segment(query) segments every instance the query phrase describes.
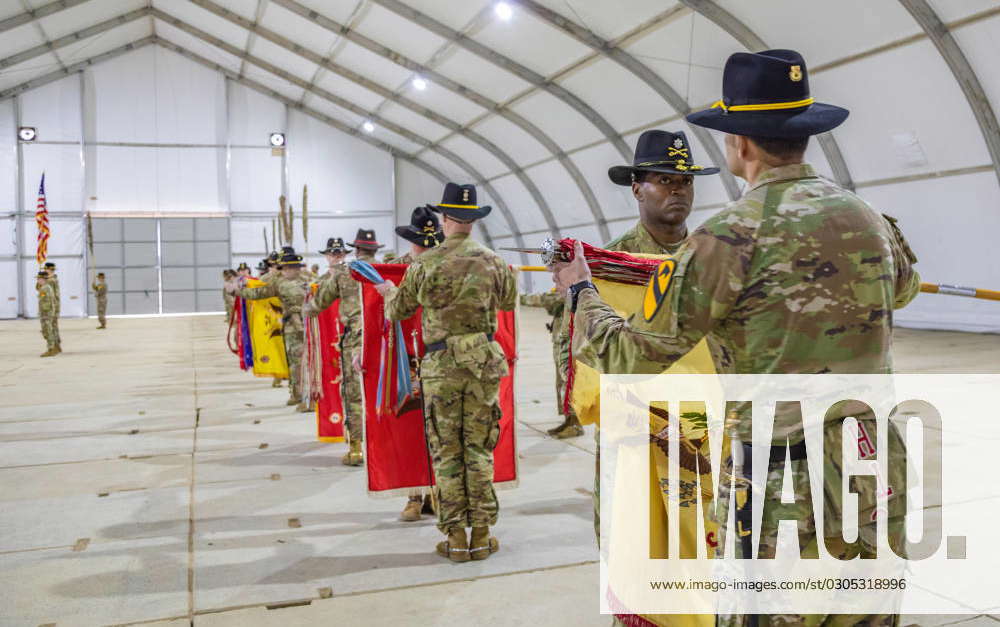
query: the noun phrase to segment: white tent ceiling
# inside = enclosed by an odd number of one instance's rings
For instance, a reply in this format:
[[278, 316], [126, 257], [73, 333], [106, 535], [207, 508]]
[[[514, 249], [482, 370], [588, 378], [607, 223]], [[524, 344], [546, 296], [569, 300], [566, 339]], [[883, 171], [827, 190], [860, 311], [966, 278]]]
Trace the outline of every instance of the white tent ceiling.
[[[738, 50], [786, 47], [802, 51], [811, 67], [813, 96], [850, 108], [849, 122], [811, 146], [809, 156], [821, 172], [871, 199], [880, 199], [905, 222], [909, 217], [898, 201], [900, 188], [920, 196], [927, 180], [949, 180], [987, 190], [988, 214], [996, 213], [1000, 175], [1000, 130], [991, 104], [1000, 100], [1000, 73], [990, 70], [999, 51], [1000, 3], [996, 0], [777, 1], [751, 4], [734, 0], [632, 0], [626, 4], [601, 0], [507, 0], [513, 17], [500, 20], [494, 0], [0, 0], [0, 101], [89, 66], [151, 44], [170, 49], [411, 163], [438, 180], [474, 180], [498, 210], [487, 224], [495, 244], [536, 241], [541, 234], [581, 234], [600, 242], [636, 216], [628, 191], [607, 181], [606, 167], [629, 160], [637, 133], [652, 127], [687, 130], [699, 162], [721, 162], [721, 137], [686, 125], [682, 114], [717, 100], [725, 57]], [[698, 181], [695, 218], [703, 218], [740, 193], [742, 183], [726, 175]], [[427, 82], [423, 91], [413, 85], [417, 77]], [[375, 124], [371, 134], [362, 129], [366, 121]]]

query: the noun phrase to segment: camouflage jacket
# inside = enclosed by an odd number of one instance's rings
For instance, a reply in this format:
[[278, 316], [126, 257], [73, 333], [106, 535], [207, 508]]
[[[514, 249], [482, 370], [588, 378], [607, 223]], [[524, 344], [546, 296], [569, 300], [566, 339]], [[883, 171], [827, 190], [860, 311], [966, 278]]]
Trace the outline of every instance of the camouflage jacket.
[[[351, 277], [349, 267], [346, 262], [332, 267], [322, 278], [319, 283], [314, 302], [315, 311], [322, 311], [329, 307], [335, 300], [340, 300], [339, 311], [339, 319], [344, 328], [360, 330], [361, 320], [360, 284]], [[374, 254], [358, 250], [356, 258], [371, 263], [377, 263]]]
[[663, 263], [628, 321], [621, 318], [592, 290], [581, 291], [575, 321], [574, 356], [604, 373], [661, 373], [706, 337], [719, 373], [891, 373], [891, 310], [907, 305], [919, 291], [919, 278], [913, 266], [916, 260], [894, 222], [873, 211], [866, 203], [852, 193], [820, 178], [809, 164], [794, 164], [765, 171], [741, 198], [697, 228], [673, 260]]
[[640, 220], [633, 227], [621, 235], [607, 243], [604, 247], [607, 250], [635, 253], [654, 254], [675, 254], [686, 240], [665, 246], [656, 241], [643, 225]]
[[283, 316], [282, 320], [286, 328], [302, 330], [301, 312], [302, 306], [309, 287], [309, 281], [306, 277], [300, 276], [295, 279], [287, 279], [280, 275], [272, 276], [270, 282], [263, 286], [252, 288], [243, 288], [239, 290], [239, 294], [242, 298], [253, 300], [277, 297], [281, 300], [283, 311]]
[[50, 318], [57, 315], [56, 301], [55, 291], [51, 284], [47, 283], [36, 290], [38, 293], [38, 313], [40, 318]]
[[[402, 255], [395, 257], [391, 260], [391, 263], [398, 264], [412, 264], [416, 258], [412, 251], [408, 251]], [[386, 263], [390, 263], [388, 260]]]
[[51, 286], [54, 297], [55, 308], [54, 312], [56, 316], [59, 316], [61, 309], [61, 300], [59, 283], [57, 275], [54, 272], [47, 281], [47, 284]]
[[93, 290], [96, 300], [101, 301], [107, 299], [107, 284], [95, 281], [91, 286]]
[[386, 294], [385, 305], [386, 316], [394, 321], [411, 317], [422, 305], [422, 330], [425, 343], [441, 342], [449, 337], [482, 333], [491, 334], [496, 331], [496, 314], [498, 310], [512, 310], [516, 307], [517, 291], [513, 273], [501, 257], [463, 233], [449, 235], [442, 244], [421, 254], [409, 267], [401, 284]]

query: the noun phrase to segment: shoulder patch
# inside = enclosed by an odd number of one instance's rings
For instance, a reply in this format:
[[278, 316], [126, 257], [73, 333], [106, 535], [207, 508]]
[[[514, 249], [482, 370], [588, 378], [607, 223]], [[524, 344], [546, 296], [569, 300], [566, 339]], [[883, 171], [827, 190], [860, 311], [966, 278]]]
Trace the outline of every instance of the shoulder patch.
[[643, 301], [643, 315], [646, 322], [652, 321], [664, 301], [677, 266], [676, 260], [671, 258], [663, 261], [657, 268], [647, 285]]

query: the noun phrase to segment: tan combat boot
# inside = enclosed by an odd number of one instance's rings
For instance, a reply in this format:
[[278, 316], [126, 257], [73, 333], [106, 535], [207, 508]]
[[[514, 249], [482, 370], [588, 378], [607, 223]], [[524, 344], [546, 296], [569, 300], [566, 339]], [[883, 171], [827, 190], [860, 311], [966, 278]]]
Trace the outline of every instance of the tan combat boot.
[[446, 540], [438, 543], [436, 549], [438, 554], [449, 559], [454, 562], [467, 562], [470, 558], [469, 547], [464, 528], [456, 527], [449, 532]]
[[417, 496], [415, 497], [410, 497], [399, 518], [401, 521], [410, 522], [420, 521], [422, 517], [421, 509], [423, 504], [423, 497]]
[[546, 433], [551, 436], [555, 436], [555, 434], [559, 432], [563, 429], [569, 424], [569, 418], [564, 418], [563, 422], [556, 426], [552, 428], [547, 430]]
[[583, 428], [578, 419], [575, 415], [570, 415], [564, 424], [561, 429], [550, 435], [557, 439], [566, 439], [581, 436], [584, 434]]
[[499, 544], [497, 539], [489, 535], [489, 527], [473, 527], [471, 531], [471, 541], [469, 549], [470, 558], [474, 560], [483, 560], [499, 550]]
[[41, 354], [40, 353], [40, 357], [50, 357], [55, 355], [59, 353], [53, 349], [48, 349], [47, 351]]
[[286, 403], [286, 405], [290, 406], [294, 406], [299, 404], [302, 400], [297, 397], [292, 397], [294, 398], [289, 398], [289, 399]]
[[364, 464], [364, 459], [361, 441], [351, 440], [349, 445], [350, 447], [349, 452], [345, 454], [342, 460], [342, 464], [350, 466], [360, 466]]
[[280, 388], [281, 386], [281, 379], [280, 379], [276, 377], [272, 379], [272, 387], [275, 388]]

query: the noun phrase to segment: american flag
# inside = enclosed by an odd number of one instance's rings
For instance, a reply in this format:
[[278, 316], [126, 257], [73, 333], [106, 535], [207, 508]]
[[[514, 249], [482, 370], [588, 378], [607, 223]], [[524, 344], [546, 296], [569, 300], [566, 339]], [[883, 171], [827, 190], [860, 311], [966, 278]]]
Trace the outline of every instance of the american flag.
[[45, 191], [45, 176], [43, 172], [40, 185], [35, 215], [38, 233], [37, 238], [37, 247], [36, 258], [39, 265], [43, 264], [46, 260], [47, 256], [47, 244], [50, 234], [48, 215]]

